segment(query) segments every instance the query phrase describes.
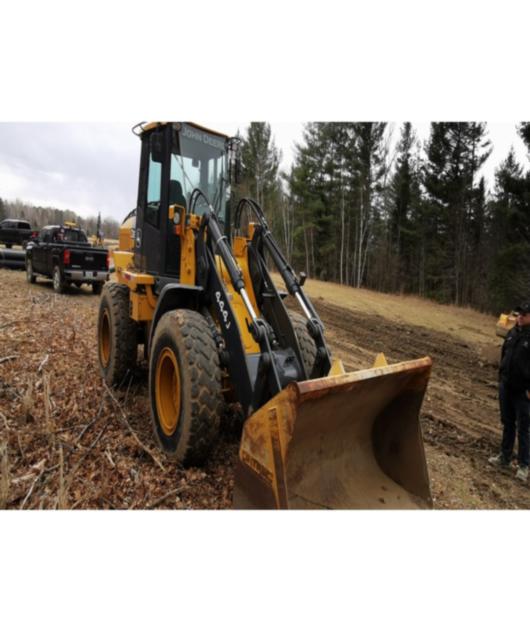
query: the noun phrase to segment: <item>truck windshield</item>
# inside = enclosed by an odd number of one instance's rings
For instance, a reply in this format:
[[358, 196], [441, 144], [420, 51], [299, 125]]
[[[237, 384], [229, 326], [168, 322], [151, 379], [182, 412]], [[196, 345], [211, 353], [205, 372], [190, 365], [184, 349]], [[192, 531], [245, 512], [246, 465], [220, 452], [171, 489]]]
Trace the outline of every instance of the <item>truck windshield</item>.
[[[225, 139], [189, 125], [183, 124], [179, 134], [180, 154], [173, 152], [171, 157], [170, 192], [170, 198], [169, 203], [182, 205], [189, 211], [189, 202], [192, 191], [197, 188], [203, 191], [216, 211], [219, 218], [223, 223], [225, 216], [227, 189], [227, 173]], [[199, 200], [195, 209], [196, 214], [203, 214], [206, 205]]]

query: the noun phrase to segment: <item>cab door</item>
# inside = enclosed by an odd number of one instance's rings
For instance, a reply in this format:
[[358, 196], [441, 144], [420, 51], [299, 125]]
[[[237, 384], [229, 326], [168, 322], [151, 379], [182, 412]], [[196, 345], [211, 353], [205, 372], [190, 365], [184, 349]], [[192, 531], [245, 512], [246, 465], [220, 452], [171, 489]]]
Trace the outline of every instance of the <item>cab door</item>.
[[168, 126], [144, 133], [142, 137], [142, 153], [141, 158], [136, 226], [135, 235], [135, 266], [140, 270], [156, 276], [163, 275], [163, 266], [165, 259], [168, 206], [169, 154], [169, 135], [172, 127]]

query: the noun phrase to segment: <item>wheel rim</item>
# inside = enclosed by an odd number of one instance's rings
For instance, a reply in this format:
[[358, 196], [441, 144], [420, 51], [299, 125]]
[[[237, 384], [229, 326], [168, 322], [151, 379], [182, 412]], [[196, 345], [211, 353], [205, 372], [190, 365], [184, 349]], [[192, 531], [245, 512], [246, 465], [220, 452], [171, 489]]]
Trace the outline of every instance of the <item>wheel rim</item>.
[[53, 284], [54, 282], [54, 287], [57, 291], [58, 290], [60, 286], [60, 282], [59, 271], [56, 269], [54, 273]]
[[159, 356], [156, 368], [155, 384], [156, 390], [156, 404], [160, 427], [165, 435], [170, 436], [174, 433], [178, 424], [180, 412], [180, 378], [177, 359], [172, 349], [165, 347]]
[[101, 320], [101, 326], [99, 340], [99, 345], [101, 361], [104, 367], [108, 366], [110, 359], [111, 338], [110, 331], [110, 322], [108, 312], [107, 310], [104, 310]]

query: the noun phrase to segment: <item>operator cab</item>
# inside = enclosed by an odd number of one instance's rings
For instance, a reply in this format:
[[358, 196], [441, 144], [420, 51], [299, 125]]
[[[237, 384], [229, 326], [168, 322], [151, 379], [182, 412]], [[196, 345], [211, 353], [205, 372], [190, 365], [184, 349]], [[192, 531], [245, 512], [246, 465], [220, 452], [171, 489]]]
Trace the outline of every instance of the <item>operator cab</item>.
[[[228, 202], [230, 195], [230, 168], [237, 160], [234, 149], [235, 142], [226, 135], [206, 129], [192, 123], [152, 123], [137, 125], [132, 131], [141, 138], [142, 146], [134, 250], [136, 267], [156, 276], [166, 276], [178, 279], [180, 268], [180, 253], [181, 241], [174, 228], [181, 214], [190, 212], [190, 196], [197, 187], [206, 195], [214, 209], [220, 222], [227, 232], [229, 223]], [[202, 215], [206, 208], [205, 202], [199, 199], [194, 210], [194, 214]], [[175, 206], [176, 216], [170, 219], [169, 206]]]

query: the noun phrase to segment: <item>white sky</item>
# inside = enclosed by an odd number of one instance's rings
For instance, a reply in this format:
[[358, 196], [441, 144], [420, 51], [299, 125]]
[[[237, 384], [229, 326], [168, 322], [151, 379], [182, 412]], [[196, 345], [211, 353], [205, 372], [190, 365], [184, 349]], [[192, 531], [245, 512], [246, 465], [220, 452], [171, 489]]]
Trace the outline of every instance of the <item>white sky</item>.
[[[83, 216], [96, 215], [100, 210], [102, 214], [120, 221], [136, 204], [138, 169], [140, 142], [130, 131], [131, 123], [0, 123], [0, 197], [9, 200], [20, 199], [34, 204], [74, 210]], [[505, 157], [513, 143], [519, 160], [526, 168], [530, 166], [524, 146], [515, 129], [515, 123], [489, 123], [488, 128], [494, 151], [482, 169], [488, 183], [492, 188], [494, 170]], [[302, 141], [303, 123], [272, 123], [271, 128], [276, 145], [282, 152], [281, 169], [289, 170], [295, 156], [295, 143]], [[204, 122], [205, 125], [231, 135], [246, 129], [249, 123]], [[421, 140], [428, 139], [429, 123], [413, 123]], [[398, 141], [400, 124], [393, 124], [393, 142]]]

